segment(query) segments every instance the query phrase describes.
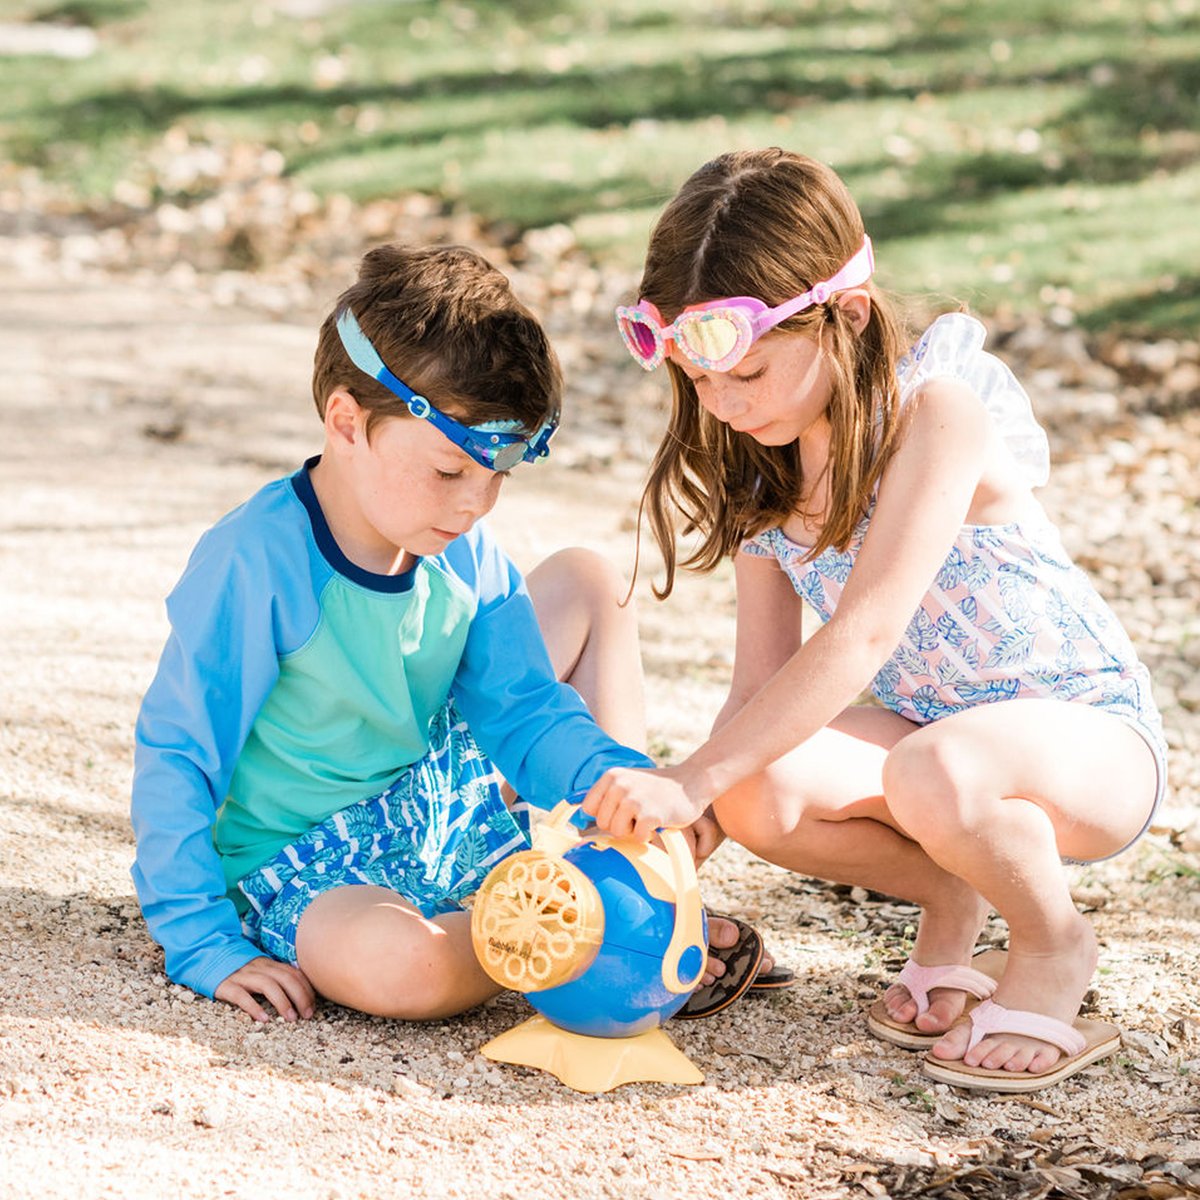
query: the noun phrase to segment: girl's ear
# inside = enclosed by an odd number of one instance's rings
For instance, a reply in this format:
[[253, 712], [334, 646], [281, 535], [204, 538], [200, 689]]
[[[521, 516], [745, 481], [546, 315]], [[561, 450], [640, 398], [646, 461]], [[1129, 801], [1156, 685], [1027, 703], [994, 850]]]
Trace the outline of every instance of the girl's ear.
[[332, 449], [349, 449], [355, 444], [365, 423], [365, 412], [348, 390], [339, 387], [330, 393], [326, 402], [324, 424], [327, 441]]
[[836, 303], [844, 312], [848, 318], [852, 327], [856, 333], [862, 333], [866, 327], [870, 316], [871, 302], [869, 292], [863, 288], [852, 288], [840, 293], [836, 298]]

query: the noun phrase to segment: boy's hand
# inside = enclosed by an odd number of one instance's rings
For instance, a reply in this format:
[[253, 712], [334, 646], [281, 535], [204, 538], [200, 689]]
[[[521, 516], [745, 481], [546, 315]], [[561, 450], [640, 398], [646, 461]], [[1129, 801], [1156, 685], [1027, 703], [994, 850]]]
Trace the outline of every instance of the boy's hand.
[[214, 996], [248, 1013], [256, 1022], [270, 1021], [269, 1013], [256, 1001], [255, 996], [262, 997], [272, 1005], [280, 1017], [286, 1021], [311, 1018], [315, 1010], [316, 994], [305, 975], [297, 968], [265, 956], [261, 956], [252, 960], [226, 978], [215, 990]]
[[613, 768], [606, 772], [589, 791], [582, 805], [583, 811], [590, 815], [601, 829], [615, 837], [631, 837], [640, 841], [648, 841], [659, 827], [689, 827], [701, 817], [705, 806], [690, 798], [676, 768], [649, 769], [633, 768]]

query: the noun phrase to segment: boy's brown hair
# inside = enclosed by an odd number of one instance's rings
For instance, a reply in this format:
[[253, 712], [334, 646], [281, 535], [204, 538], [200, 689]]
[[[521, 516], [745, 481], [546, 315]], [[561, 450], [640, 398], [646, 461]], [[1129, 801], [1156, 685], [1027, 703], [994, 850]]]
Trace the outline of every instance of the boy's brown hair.
[[[652, 301], [669, 323], [688, 305], [721, 297], [754, 296], [775, 307], [835, 274], [863, 246], [863, 218], [839, 176], [818, 161], [778, 148], [723, 154], [694, 172], [667, 206], [652, 233], [639, 295]], [[642, 501], [667, 569], [663, 597], [671, 591], [675, 575], [677, 517], [685, 533], [698, 532], [701, 540], [681, 564], [700, 571], [711, 570], [748, 538], [799, 510], [806, 485], [796, 445], [764, 446], [730, 428], [704, 410], [686, 373], [667, 360], [674, 398], [668, 430], [655, 457]], [[844, 550], [896, 445], [899, 401], [895, 367], [904, 344], [900, 322], [884, 295], [870, 281], [871, 310], [866, 328], [856, 333], [846, 312], [834, 301], [817, 305], [780, 323], [778, 330], [804, 333], [820, 341], [834, 377], [828, 413], [832, 428], [829, 468], [829, 508], [810, 558], [831, 546]]]
[[563, 382], [556, 356], [538, 319], [514, 296], [507, 277], [478, 253], [464, 246], [410, 246], [391, 243], [368, 252], [362, 260], [357, 281], [342, 294], [321, 327], [314, 359], [313, 396], [322, 419], [330, 393], [344, 387], [368, 413], [367, 435], [384, 416], [409, 416], [405, 402], [351, 363], [336, 330], [337, 316], [348, 306], [391, 372], [437, 408], [468, 424], [514, 419], [530, 435], [560, 411]]

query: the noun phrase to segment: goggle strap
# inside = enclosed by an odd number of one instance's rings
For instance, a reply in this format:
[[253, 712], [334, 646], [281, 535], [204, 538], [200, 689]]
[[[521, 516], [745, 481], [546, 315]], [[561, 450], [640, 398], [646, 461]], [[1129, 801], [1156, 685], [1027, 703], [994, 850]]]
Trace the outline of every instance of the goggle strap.
[[535, 456], [542, 457], [548, 456], [550, 439], [558, 427], [558, 418], [551, 418], [546, 423], [528, 444], [530, 452], [527, 456], [527, 460]]
[[505, 424], [520, 425], [516, 422], [490, 422], [478, 427], [468, 426], [443, 413], [401, 380], [389, 369], [359, 324], [351, 309], [347, 306], [338, 317], [336, 327], [343, 346], [354, 365], [384, 386], [404, 402], [413, 416], [428, 421], [443, 435], [482, 465], [496, 469], [485, 453], [474, 445], [475, 439], [490, 441], [492, 455], [518, 442], [526, 447], [520, 462], [548, 455], [548, 443], [558, 424], [552, 417], [532, 439], [525, 439], [518, 433], [498, 430], [495, 426]]
[[360, 326], [351, 309], [347, 307], [339, 315], [336, 322], [336, 328], [343, 346], [354, 365], [370, 377], [381, 381], [381, 372], [391, 375], [386, 365]]
[[[384, 365], [380, 374], [376, 376], [377, 381], [381, 383], [409, 405], [411, 410], [414, 400], [424, 400], [425, 398], [419, 396], [402, 381], [397, 377]], [[430, 411], [433, 411], [432, 405], [429, 405]], [[425, 399], [426, 405], [430, 403]]]
[[864, 235], [863, 244], [857, 253], [831, 278], [817, 283], [807, 292], [761, 315], [757, 322], [761, 331], [771, 328], [793, 315], [814, 305], [825, 303], [838, 291], [866, 283], [873, 273], [874, 264], [872, 243], [868, 235]]

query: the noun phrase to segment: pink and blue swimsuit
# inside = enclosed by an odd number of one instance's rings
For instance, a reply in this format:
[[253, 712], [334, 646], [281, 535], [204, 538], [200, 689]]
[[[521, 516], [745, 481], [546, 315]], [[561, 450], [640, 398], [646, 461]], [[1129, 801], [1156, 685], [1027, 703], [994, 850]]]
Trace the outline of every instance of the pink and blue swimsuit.
[[[1141, 734], [1154, 753], [1159, 771], [1159, 804], [1166, 789], [1166, 742], [1147, 671], [1115, 614], [1066, 552], [1058, 530], [1039, 508], [1036, 517], [1002, 525], [963, 525], [900, 642], [875, 677], [870, 690], [883, 705], [916, 724], [926, 724], [976, 705], [1028, 698], [1051, 698], [1096, 706], [1123, 718]], [[898, 366], [902, 402], [934, 377], [961, 379], [981, 397], [1032, 487], [1046, 483], [1049, 461], [1046, 436], [1035, 421], [1027, 394], [1006, 366], [983, 349], [984, 327], [961, 313], [938, 318]], [[744, 543], [742, 552], [776, 559], [798, 593], [824, 622], [834, 613], [872, 518], [873, 503], [843, 552], [831, 548], [809, 561], [809, 547], [794, 543], [776, 526]]]

